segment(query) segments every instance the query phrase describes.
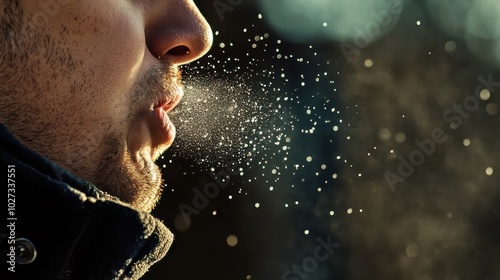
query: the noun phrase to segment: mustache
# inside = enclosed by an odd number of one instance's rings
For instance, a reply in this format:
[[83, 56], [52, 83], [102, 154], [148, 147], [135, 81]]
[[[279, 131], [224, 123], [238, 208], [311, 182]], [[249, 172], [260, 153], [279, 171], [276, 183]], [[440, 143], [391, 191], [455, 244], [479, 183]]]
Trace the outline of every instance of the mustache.
[[155, 105], [161, 102], [171, 99], [179, 87], [183, 87], [182, 78], [182, 73], [179, 67], [171, 64], [167, 61], [162, 61], [162, 63], [155, 66], [147, 71], [143, 78], [138, 82], [136, 84], [136, 89], [132, 99], [132, 107], [140, 106], [146, 103]]

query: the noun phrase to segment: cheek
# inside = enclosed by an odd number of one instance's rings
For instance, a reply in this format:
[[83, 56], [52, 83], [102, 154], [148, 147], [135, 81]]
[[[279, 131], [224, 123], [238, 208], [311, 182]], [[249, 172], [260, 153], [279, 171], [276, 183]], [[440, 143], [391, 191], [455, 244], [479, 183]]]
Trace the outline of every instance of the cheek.
[[[62, 39], [72, 43], [69, 50], [82, 65], [76, 68], [73, 74], [72, 84], [80, 84], [78, 95], [72, 92], [72, 98], [75, 98], [75, 109], [91, 112], [94, 118], [125, 118], [128, 114], [128, 106], [133, 93], [134, 85], [141, 76], [142, 66], [146, 51], [143, 22], [140, 14], [131, 7], [122, 7], [126, 1], [98, 1], [93, 7], [88, 9], [86, 14], [80, 14], [75, 21], [78, 27], [68, 26], [74, 32], [68, 32], [67, 37]], [[117, 7], [110, 5], [122, 5]]]
[[134, 93], [135, 85], [141, 78], [145, 53], [147, 50], [144, 43], [143, 30], [138, 30], [128, 25], [117, 25], [118, 29], [112, 30], [108, 35], [105, 40], [101, 41], [97, 47], [99, 54], [96, 58], [96, 62], [95, 67], [90, 67], [95, 70], [96, 87], [100, 88], [97, 93], [99, 100], [99, 104], [107, 105], [107, 109], [113, 113], [123, 115], [123, 110], [129, 110], [130, 101]]

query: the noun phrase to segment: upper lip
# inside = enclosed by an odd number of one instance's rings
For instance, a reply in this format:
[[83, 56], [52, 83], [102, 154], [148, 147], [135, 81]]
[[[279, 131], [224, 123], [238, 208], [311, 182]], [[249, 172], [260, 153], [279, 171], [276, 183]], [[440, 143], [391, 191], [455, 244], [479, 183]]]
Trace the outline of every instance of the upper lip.
[[160, 108], [167, 112], [167, 113], [174, 109], [180, 102], [183, 97], [183, 93], [182, 86], [181, 88], [180, 86], [176, 88], [175, 92], [171, 92], [164, 94], [162, 94], [158, 100], [156, 102], [153, 108], [154, 109]]
[[168, 113], [169, 112], [173, 110], [180, 102], [183, 97], [184, 94], [182, 85], [177, 85], [173, 91], [162, 90], [158, 94], [153, 107], [153, 110], [160, 108], [166, 112]]
[[153, 110], [161, 109], [168, 113], [172, 110], [178, 105], [182, 98], [184, 94], [183, 90], [183, 86], [181, 82], [181, 73], [178, 67], [171, 66], [166, 69], [162, 71], [165, 76], [168, 76], [169, 81], [161, 80], [163, 81], [158, 81], [161, 85], [155, 90], [155, 94], [153, 96]]

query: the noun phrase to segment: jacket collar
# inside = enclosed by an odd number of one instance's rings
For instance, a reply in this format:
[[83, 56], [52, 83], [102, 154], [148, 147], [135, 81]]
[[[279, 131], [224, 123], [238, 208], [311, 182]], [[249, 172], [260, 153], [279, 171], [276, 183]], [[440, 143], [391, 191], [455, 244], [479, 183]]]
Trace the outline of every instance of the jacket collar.
[[163, 258], [172, 243], [173, 236], [163, 223], [147, 213], [139, 211], [126, 204], [106, 199], [102, 191], [90, 183], [79, 178], [23, 145], [0, 123], [0, 160], [3, 168], [7, 165], [15, 165], [16, 179], [16, 216], [18, 221], [16, 225], [16, 238], [26, 238], [32, 242], [38, 253], [38, 257], [30, 264], [17, 266], [16, 277], [23, 279], [41, 279], [39, 275], [44, 275], [45, 279], [137, 279], [145, 273], [151, 265]]

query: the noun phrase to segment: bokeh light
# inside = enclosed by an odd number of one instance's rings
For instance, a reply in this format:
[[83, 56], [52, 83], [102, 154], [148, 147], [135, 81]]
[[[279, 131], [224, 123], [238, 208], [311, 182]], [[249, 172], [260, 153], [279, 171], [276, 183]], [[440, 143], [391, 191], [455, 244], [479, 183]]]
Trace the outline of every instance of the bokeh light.
[[229, 235], [231, 236], [228, 236], [226, 241], [227, 243], [230, 247], [234, 247], [238, 244], [238, 240], [237, 236], [233, 235]]
[[354, 0], [338, 0], [334, 1], [326, 0], [313, 0], [309, 1], [291, 0], [277, 0], [271, 1], [263, 0], [259, 0], [258, 3], [267, 16], [265, 18], [275, 30], [288, 40], [300, 42], [314, 40], [332, 40], [341, 41], [354, 39], [358, 38], [364, 44], [376, 40], [389, 32], [398, 22], [402, 8], [403, 2], [400, 0], [374, 0], [370, 1]]
[[[500, 12], [500, 2], [493, 0], [479, 0], [475, 1], [463, 0], [447, 0], [439, 1], [427, 0], [428, 9], [433, 17], [445, 31], [452, 35], [460, 38], [466, 41], [468, 48], [477, 56], [493, 66], [500, 67], [500, 17], [497, 16]], [[447, 51], [453, 51], [456, 47], [447, 43], [446, 48]]]

